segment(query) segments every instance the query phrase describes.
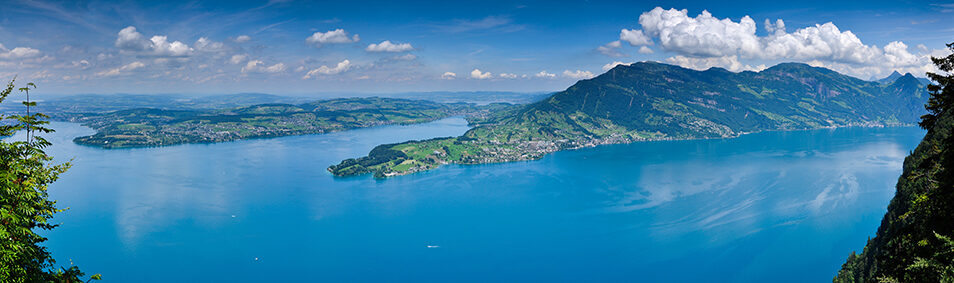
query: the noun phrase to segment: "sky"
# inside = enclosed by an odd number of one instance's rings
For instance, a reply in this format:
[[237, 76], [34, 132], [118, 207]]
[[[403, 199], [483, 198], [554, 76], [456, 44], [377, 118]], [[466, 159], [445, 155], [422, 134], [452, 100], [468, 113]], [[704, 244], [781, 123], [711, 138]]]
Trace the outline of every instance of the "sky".
[[655, 61], [701, 70], [720, 66], [731, 71], [760, 70], [781, 62], [802, 62], [865, 79], [884, 77], [896, 70], [924, 77], [924, 72], [935, 71], [929, 57], [950, 54], [944, 45], [954, 40], [954, 2], [934, 1], [538, 1], [328, 1], [264, 0], [260, 1], [0, 1], [0, 79], [36, 82], [40, 92], [63, 94], [108, 93], [143, 93], [222, 94], [252, 92], [293, 95], [337, 93], [380, 93], [422, 91], [555, 91], [604, 72], [616, 64]]

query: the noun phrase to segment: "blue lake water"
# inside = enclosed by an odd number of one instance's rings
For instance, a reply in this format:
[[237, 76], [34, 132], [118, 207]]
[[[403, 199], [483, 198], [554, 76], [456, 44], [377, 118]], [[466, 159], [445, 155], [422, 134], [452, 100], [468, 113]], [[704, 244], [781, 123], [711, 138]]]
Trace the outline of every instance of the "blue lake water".
[[206, 281], [522, 281], [763, 282], [829, 282], [852, 250], [859, 250], [876, 229], [891, 197], [904, 159], [925, 133], [918, 128], [855, 128], [749, 134], [736, 139], [651, 142], [607, 146], [554, 153], [538, 161], [474, 166], [448, 166], [432, 171], [384, 180], [363, 177], [335, 178], [324, 169], [344, 158], [362, 156], [377, 144], [460, 134], [468, 128], [462, 119], [454, 118], [421, 125], [371, 128], [331, 134], [262, 139], [215, 144], [116, 150], [105, 150], [75, 145], [70, 139], [93, 132], [76, 124], [53, 123], [58, 132], [48, 136], [56, 145], [48, 151], [60, 160], [72, 159], [75, 166], [51, 187], [51, 196], [70, 209], [54, 218], [63, 225], [50, 233], [48, 245], [60, 264], [74, 263], [113, 282]]

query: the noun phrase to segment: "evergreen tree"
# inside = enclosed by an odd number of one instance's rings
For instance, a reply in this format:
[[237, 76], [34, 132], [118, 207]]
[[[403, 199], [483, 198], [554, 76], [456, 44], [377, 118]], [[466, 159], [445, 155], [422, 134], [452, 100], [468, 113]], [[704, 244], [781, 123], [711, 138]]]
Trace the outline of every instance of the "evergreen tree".
[[[922, 116], [922, 121], [918, 124], [925, 129], [929, 129], [936, 123], [938, 115], [946, 110], [950, 109], [954, 103], [954, 53], [947, 56], [939, 58], [935, 57], [931, 58], [934, 64], [942, 71], [948, 73], [945, 75], [931, 72], [927, 73], [930, 79], [936, 82], [928, 86], [931, 96], [925, 107], [930, 113]], [[954, 42], [945, 45], [952, 51], [954, 51]]]

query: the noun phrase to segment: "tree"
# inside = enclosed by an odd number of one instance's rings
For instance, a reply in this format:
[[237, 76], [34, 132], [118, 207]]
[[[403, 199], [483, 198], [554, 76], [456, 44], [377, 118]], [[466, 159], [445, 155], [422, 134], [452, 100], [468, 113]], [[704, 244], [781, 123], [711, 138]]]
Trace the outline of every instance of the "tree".
[[[84, 274], [77, 266], [54, 268], [55, 261], [45, 247], [39, 245], [47, 239], [37, 234], [36, 230], [50, 230], [59, 225], [49, 223], [54, 214], [63, 211], [55, 207], [56, 202], [48, 198], [47, 186], [53, 182], [70, 167], [70, 163], [53, 164], [52, 157], [48, 155], [43, 150], [52, 144], [34, 133], [49, 133], [54, 131], [44, 126], [49, 122], [44, 120], [48, 116], [38, 113], [30, 113], [30, 107], [36, 106], [36, 102], [31, 102], [28, 95], [31, 88], [37, 88], [32, 82], [25, 87], [17, 89], [22, 93], [27, 94], [27, 98], [23, 103], [27, 108], [27, 115], [0, 114], [0, 137], [10, 136], [19, 131], [25, 131], [27, 137], [24, 141], [0, 142], [0, 282], [82, 282], [81, 278]], [[13, 80], [0, 90], [0, 102], [4, 101], [16, 89]], [[92, 275], [89, 280], [99, 280], [100, 274]]]
[[[935, 124], [940, 113], [952, 108], [954, 105], [954, 53], [944, 57], [931, 57], [933, 63], [942, 71], [948, 73], [946, 75], [930, 72], [926, 74], [936, 83], [928, 85], [928, 89], [931, 95], [928, 102], [924, 108], [930, 112], [920, 118], [923, 120], [918, 125], [925, 129], [929, 129]], [[946, 45], [949, 50], [954, 51], [954, 42]]]
[[954, 282], [954, 240], [948, 237], [939, 234], [935, 232], [934, 235], [941, 243], [941, 248], [929, 258], [916, 258], [914, 263], [906, 269], [910, 271], [917, 271], [928, 272], [932, 279], [938, 279], [939, 282], [946, 283], [950, 283]]

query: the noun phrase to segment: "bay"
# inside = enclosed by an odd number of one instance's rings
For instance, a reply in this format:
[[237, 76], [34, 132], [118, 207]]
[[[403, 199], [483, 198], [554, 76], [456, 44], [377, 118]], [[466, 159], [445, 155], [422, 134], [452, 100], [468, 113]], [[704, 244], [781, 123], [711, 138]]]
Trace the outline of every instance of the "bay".
[[106, 282], [215, 281], [551, 281], [728, 282], [829, 282], [852, 250], [859, 251], [876, 230], [894, 190], [904, 157], [915, 147], [925, 132], [916, 128], [848, 128], [749, 134], [735, 139], [645, 142], [557, 152], [537, 161], [469, 166], [446, 165], [437, 170], [382, 180], [369, 177], [335, 178], [324, 169], [344, 158], [362, 156], [378, 144], [461, 134], [468, 129], [463, 119], [453, 118], [425, 124], [371, 128], [327, 134], [152, 148], [105, 150], [72, 144], [72, 137], [91, 134], [92, 130], [72, 123], [53, 123], [56, 133], [47, 136], [56, 145], [48, 151], [60, 161], [72, 160], [74, 167], [50, 187], [51, 197], [70, 209], [53, 219], [63, 225], [50, 233], [48, 245], [61, 266], [74, 262], [89, 273], [102, 273]]

